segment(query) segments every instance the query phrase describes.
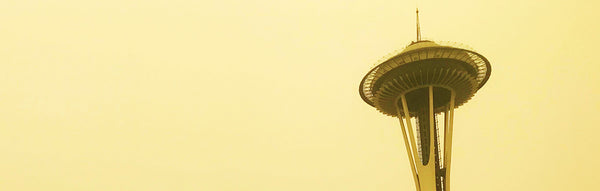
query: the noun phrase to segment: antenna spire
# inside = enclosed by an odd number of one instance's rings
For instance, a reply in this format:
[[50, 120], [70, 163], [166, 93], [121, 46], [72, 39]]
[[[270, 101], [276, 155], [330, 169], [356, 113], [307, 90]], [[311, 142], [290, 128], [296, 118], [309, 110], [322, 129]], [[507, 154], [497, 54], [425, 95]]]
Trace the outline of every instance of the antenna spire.
[[421, 41], [420, 27], [419, 20], [419, 11], [417, 6], [416, 11], [416, 21], [417, 37], [417, 42], [420, 41]]

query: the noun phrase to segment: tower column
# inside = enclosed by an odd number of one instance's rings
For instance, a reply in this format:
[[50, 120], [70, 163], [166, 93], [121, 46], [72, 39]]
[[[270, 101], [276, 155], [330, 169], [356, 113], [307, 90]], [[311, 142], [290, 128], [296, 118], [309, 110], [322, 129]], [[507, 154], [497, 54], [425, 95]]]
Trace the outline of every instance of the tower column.
[[445, 127], [444, 132], [445, 130], [444, 145], [444, 149], [443, 170], [444, 168], [443, 186], [446, 191], [449, 191], [450, 181], [450, 172], [451, 158], [452, 144], [453, 126], [453, 122], [455, 102], [455, 90], [451, 90], [450, 101], [445, 117]]
[[[440, 152], [440, 148], [437, 144], [442, 140], [438, 140], [438, 134], [436, 124], [434, 98], [434, 90], [433, 86], [428, 86], [426, 93], [427, 97], [424, 108], [416, 113], [422, 113], [416, 116], [419, 124], [415, 127], [419, 130], [420, 139], [418, 137], [419, 143], [413, 131], [413, 126], [409, 107], [405, 93], [400, 95], [401, 107], [396, 100], [397, 110], [405, 144], [411, 167], [416, 187], [418, 191], [443, 191], [444, 187], [445, 181], [442, 181], [445, 175], [441, 169]], [[418, 149], [422, 149], [419, 154]]]
[[[405, 145], [405, 148], [407, 152], [410, 164], [411, 169], [416, 187], [417, 187], [417, 191], [420, 191], [418, 177], [415, 164], [415, 160], [418, 160], [418, 158], [414, 158], [415, 154], [413, 157], [414, 152], [417, 150], [411, 149], [411, 145], [409, 140], [407, 134], [406, 125], [405, 127], [404, 122], [402, 116], [402, 110], [400, 107], [396, 107], [397, 111], [399, 117], [398, 117], [401, 127], [401, 129]], [[396, 99], [396, 104], [394, 105], [398, 106], [398, 103], [399, 99]], [[412, 139], [412, 128], [408, 130], [411, 131], [410, 136]], [[410, 118], [408, 113], [406, 114], [406, 118]], [[403, 95], [402, 96], [403, 101], [405, 99]]]

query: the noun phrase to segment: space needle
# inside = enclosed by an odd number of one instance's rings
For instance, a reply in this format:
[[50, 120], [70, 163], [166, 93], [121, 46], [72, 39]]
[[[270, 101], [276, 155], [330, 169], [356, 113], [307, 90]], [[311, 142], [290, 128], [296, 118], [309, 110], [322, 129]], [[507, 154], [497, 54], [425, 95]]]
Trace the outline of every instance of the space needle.
[[489, 61], [482, 55], [474, 51], [454, 45], [449, 45], [421, 39], [418, 9], [417, 10], [417, 39], [400, 52], [376, 66], [367, 73], [362, 80], [359, 87], [359, 93], [364, 101], [382, 113], [399, 119], [401, 129], [417, 191], [449, 191], [450, 185], [451, 161], [454, 109], [466, 103], [486, 82], [490, 78], [491, 68]]

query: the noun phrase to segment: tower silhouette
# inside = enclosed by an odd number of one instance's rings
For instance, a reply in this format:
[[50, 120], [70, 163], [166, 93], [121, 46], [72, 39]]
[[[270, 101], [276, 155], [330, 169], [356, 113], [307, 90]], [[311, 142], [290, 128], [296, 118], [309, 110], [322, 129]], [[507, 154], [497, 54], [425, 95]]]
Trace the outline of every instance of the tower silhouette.
[[[448, 191], [449, 187], [454, 109], [468, 101], [487, 81], [491, 73], [491, 67], [489, 62], [486, 58], [474, 51], [450, 45], [446, 45], [426, 40], [421, 40], [418, 10], [417, 8], [417, 40], [406, 47], [403, 51], [384, 61], [369, 71], [361, 81], [359, 89], [360, 95], [364, 101], [384, 114], [399, 118], [406, 148], [417, 191]], [[438, 124], [438, 118], [444, 121]]]

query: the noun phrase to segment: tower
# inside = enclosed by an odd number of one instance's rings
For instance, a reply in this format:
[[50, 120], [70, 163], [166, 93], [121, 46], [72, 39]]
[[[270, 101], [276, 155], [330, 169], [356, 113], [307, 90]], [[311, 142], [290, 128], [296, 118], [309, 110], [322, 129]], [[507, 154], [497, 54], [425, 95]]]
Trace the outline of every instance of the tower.
[[413, 42], [398, 54], [382, 62], [367, 73], [360, 83], [359, 92], [364, 101], [386, 115], [395, 117], [399, 119], [407, 152], [417, 191], [449, 191], [451, 155], [454, 109], [468, 101], [487, 81], [491, 73], [491, 67], [489, 61], [483, 56], [474, 51], [421, 39], [417, 8], [417, 41]]

